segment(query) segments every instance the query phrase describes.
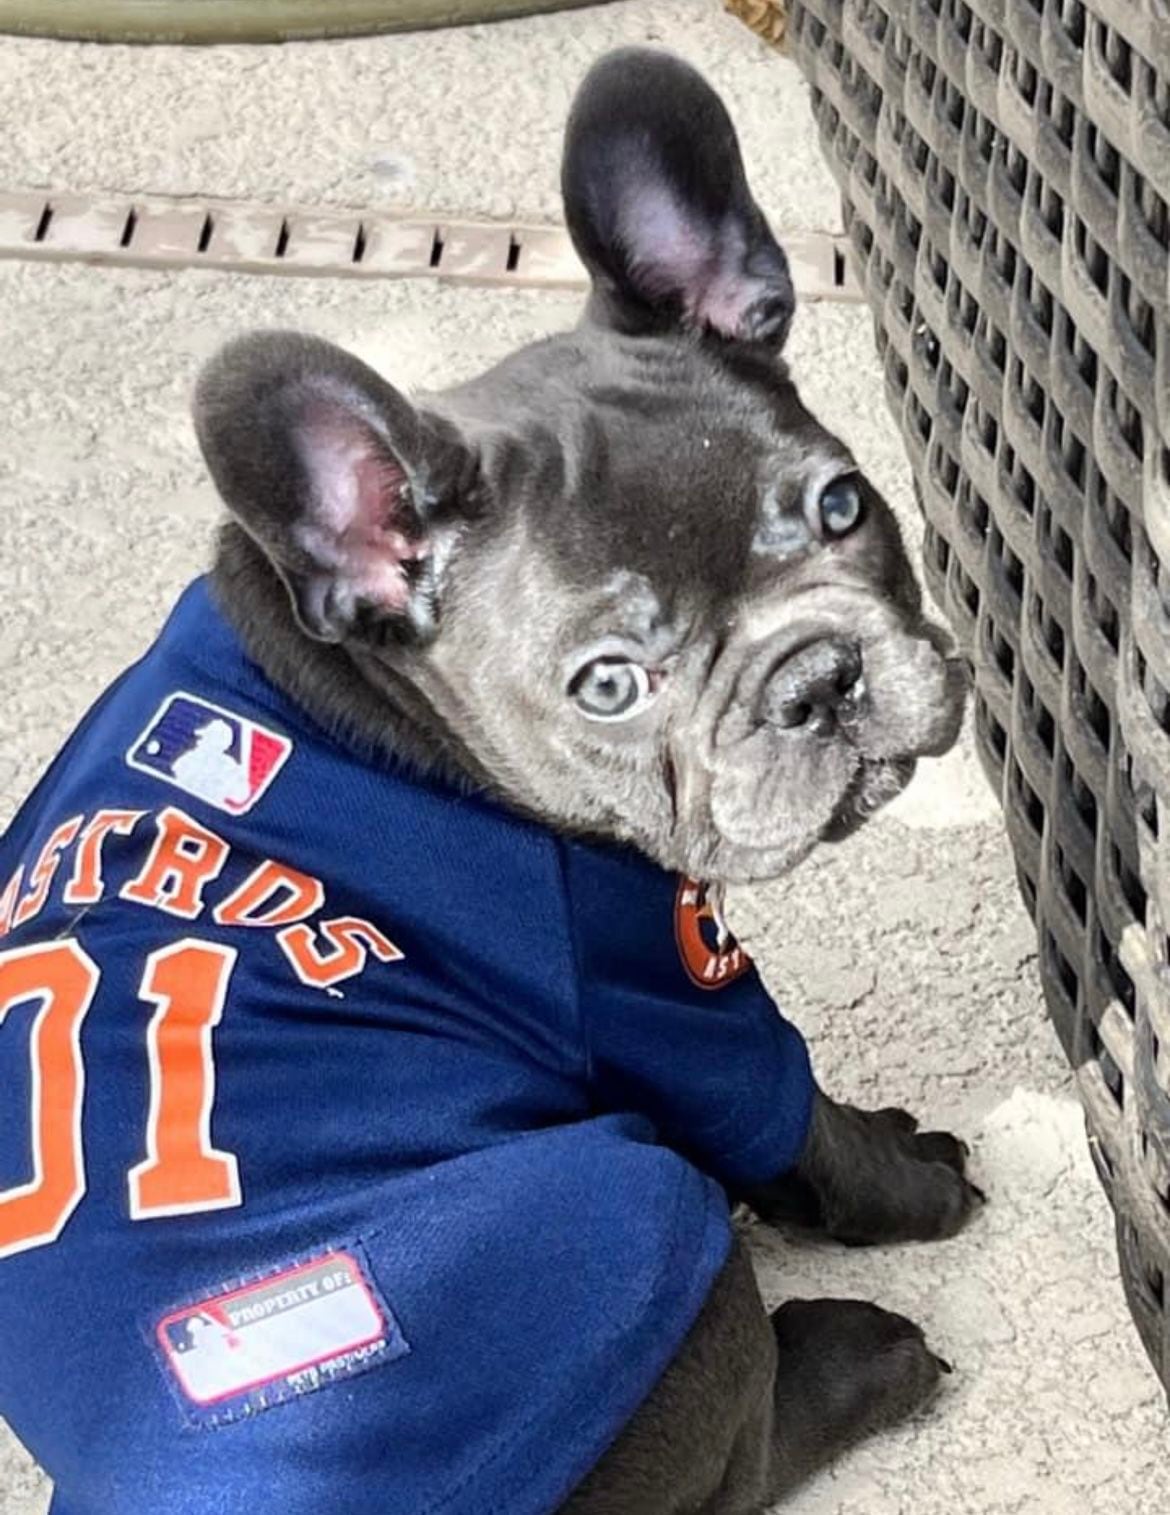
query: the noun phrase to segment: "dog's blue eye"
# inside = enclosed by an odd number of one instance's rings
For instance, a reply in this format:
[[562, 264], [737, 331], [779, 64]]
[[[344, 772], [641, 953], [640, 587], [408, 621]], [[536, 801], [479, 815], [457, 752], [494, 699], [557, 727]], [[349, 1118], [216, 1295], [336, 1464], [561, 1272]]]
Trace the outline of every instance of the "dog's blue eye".
[[623, 720], [641, 712], [653, 697], [654, 691], [650, 674], [638, 664], [620, 658], [603, 657], [586, 664], [574, 677], [568, 690], [582, 714], [591, 719], [601, 721]]
[[820, 518], [824, 534], [828, 537], [841, 537], [852, 531], [860, 523], [863, 512], [861, 493], [856, 478], [844, 477], [833, 481], [822, 491], [818, 504]]

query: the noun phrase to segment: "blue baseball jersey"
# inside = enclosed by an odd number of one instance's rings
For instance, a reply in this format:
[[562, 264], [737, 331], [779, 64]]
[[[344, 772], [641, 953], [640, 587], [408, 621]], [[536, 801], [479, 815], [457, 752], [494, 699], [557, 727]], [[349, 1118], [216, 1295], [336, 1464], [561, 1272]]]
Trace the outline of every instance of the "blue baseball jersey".
[[804, 1043], [773, 1006], [700, 883], [670, 876], [632, 851], [563, 839], [493, 803], [363, 754], [317, 726], [252, 664], [203, 579], [189, 587], [153, 648], [97, 702], [19, 813], [0, 846], [0, 1412], [55, 1480], [54, 1515], [192, 1515], [272, 1509], [287, 1515], [544, 1515], [558, 1507], [628, 1421], [682, 1343], [730, 1249], [727, 1184], [767, 1179], [794, 1163], [805, 1137], [813, 1090]]

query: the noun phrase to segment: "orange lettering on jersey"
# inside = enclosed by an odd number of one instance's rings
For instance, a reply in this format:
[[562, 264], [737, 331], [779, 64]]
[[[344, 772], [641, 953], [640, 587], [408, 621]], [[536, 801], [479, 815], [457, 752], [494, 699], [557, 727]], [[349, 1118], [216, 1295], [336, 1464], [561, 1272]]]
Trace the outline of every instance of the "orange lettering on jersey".
[[204, 908], [203, 889], [220, 874], [229, 854], [229, 845], [214, 833], [201, 826], [178, 808], [168, 806], [156, 816], [157, 839], [139, 876], [121, 888], [121, 897], [187, 919], [197, 918]]
[[351, 917], [344, 917], [322, 923], [318, 931], [330, 949], [323, 952], [314, 939], [314, 932], [308, 925], [293, 925], [278, 933], [277, 940], [298, 978], [312, 987], [327, 988], [364, 971], [367, 961], [367, 948], [382, 962], [391, 962], [403, 958], [401, 950], [368, 921]]
[[102, 870], [102, 850], [105, 839], [111, 832], [124, 836], [129, 835], [145, 811], [103, 810], [98, 811], [85, 827], [78, 842], [73, 873], [63, 892], [63, 902], [72, 906], [96, 903], [102, 899], [105, 885]]
[[13, 929], [25, 924], [39, 914], [45, 903], [60, 862], [60, 854], [74, 841], [84, 818], [79, 815], [71, 818], [56, 828], [46, 842], [29, 877], [29, 891], [18, 907], [12, 920]]
[[130, 1214], [136, 1220], [236, 1207], [242, 1200], [236, 1157], [211, 1146], [210, 1123], [216, 1093], [211, 1031], [220, 1021], [237, 952], [234, 948], [187, 939], [149, 955], [139, 995], [157, 1006], [148, 1030], [151, 1095], [147, 1134], [147, 1159], [129, 1172]]
[[272, 860], [261, 864], [238, 889], [215, 909], [214, 918], [220, 925], [276, 928], [302, 921], [319, 911], [325, 903], [325, 890], [320, 880]]
[[8, 933], [12, 925], [12, 919], [23, 882], [23, 866], [20, 866], [11, 876], [0, 897], [0, 939]]
[[56, 1240], [84, 1194], [85, 1181], [81, 1126], [85, 1076], [80, 1052], [80, 1030], [97, 986], [100, 971], [76, 942], [64, 941], [15, 949], [0, 956], [0, 1026], [13, 1006], [32, 1000], [41, 1001], [31, 1029], [30, 1060], [32, 1079], [31, 1149], [34, 1175], [30, 1182], [0, 1192], [0, 1258]]

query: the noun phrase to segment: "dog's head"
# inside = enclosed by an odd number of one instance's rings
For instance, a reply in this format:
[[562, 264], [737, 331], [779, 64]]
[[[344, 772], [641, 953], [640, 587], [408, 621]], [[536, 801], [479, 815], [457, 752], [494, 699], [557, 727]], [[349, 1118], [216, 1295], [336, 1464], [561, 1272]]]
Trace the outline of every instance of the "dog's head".
[[200, 441], [223, 498], [284, 580], [305, 637], [342, 644], [373, 689], [409, 688], [415, 717], [447, 728], [504, 796], [562, 829], [629, 840], [668, 868], [726, 881], [776, 876], [822, 838], [843, 833], [906, 783], [916, 757], [948, 747], [960, 721], [962, 676], [928, 626], [893, 517], [844, 446], [803, 408], [780, 356], [795, 304], [786, 260], [748, 189], [733, 127], [719, 99], [693, 70], [667, 54], [636, 50], [605, 57], [584, 81], [568, 124], [562, 177], [569, 228], [594, 286], [578, 330], [526, 348], [475, 381], [415, 406], [357, 360], [318, 340], [279, 333], [249, 336], [227, 348], [202, 376], [196, 405]]

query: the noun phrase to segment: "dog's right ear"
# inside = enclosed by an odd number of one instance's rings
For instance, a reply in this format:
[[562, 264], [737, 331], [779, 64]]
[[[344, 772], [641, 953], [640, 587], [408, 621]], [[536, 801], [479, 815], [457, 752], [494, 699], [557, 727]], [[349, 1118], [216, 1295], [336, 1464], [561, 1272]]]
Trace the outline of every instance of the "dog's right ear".
[[785, 341], [794, 311], [794, 295], [787, 260], [750, 192], [734, 127], [722, 101], [701, 75], [680, 59], [662, 50], [626, 47], [605, 56], [589, 71], [576, 96], [567, 126], [562, 169], [562, 189], [569, 232], [594, 284], [589, 314], [598, 322], [631, 334], [678, 330], [712, 331], [725, 339], [779, 349]]
[[226, 346], [203, 371], [196, 390], [195, 421], [201, 449], [224, 502], [271, 560], [287, 586], [300, 624], [312, 637], [332, 642], [378, 634], [425, 638], [437, 630], [444, 564], [458, 530], [474, 511], [475, 458], [451, 425], [416, 408], [361, 361], [326, 342], [294, 333], [274, 332], [248, 335]]

